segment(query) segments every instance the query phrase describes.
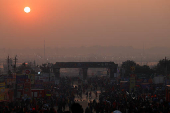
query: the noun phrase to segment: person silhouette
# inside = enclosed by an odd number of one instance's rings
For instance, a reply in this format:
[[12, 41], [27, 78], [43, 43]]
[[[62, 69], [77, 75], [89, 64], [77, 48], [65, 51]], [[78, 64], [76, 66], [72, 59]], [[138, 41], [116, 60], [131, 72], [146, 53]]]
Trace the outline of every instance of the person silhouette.
[[79, 103], [73, 103], [71, 106], [71, 112], [74, 113], [83, 113], [84, 111], [82, 107]]

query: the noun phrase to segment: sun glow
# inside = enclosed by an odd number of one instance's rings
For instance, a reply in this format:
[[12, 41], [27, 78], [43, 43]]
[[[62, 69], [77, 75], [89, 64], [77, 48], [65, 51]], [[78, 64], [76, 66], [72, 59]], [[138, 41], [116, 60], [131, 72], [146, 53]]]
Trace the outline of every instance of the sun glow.
[[26, 13], [29, 13], [31, 9], [29, 7], [25, 7], [24, 10]]

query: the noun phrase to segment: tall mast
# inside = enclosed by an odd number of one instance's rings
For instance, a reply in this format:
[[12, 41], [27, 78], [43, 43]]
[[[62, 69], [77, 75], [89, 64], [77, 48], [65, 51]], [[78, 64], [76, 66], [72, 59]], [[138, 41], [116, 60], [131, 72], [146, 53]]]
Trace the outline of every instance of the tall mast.
[[44, 42], [44, 63], [46, 61], [45, 58], [45, 39]]
[[8, 64], [8, 76], [9, 74], [9, 54], [8, 56], [7, 62]]

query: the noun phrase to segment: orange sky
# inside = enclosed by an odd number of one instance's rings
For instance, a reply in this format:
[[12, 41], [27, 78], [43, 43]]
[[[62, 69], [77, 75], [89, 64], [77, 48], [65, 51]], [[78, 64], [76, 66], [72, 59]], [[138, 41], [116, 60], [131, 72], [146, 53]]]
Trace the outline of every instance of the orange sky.
[[[170, 47], [170, 0], [0, 0], [0, 48], [11, 48], [32, 47], [30, 48], [39, 47], [43, 47], [44, 38], [46, 41], [46, 46], [50, 47], [54, 47], [85, 46], [100, 45], [107, 46], [132, 46], [138, 48], [142, 48], [144, 43], [146, 48], [156, 46], [163, 46]], [[24, 11], [24, 7], [28, 6], [31, 8], [31, 12], [27, 14]]]

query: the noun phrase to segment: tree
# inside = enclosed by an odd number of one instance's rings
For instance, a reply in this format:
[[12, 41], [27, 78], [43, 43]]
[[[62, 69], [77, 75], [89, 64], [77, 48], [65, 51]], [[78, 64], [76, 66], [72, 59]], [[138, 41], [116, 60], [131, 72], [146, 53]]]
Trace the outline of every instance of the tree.
[[156, 73], [159, 74], [163, 75], [170, 74], [170, 60], [165, 59], [161, 59], [163, 60], [160, 60], [156, 67], [154, 68]]
[[137, 65], [135, 69], [135, 73], [148, 74], [146, 75], [153, 74], [154, 73], [153, 68], [152, 70], [149, 66], [145, 65], [142, 65], [144, 66]]
[[[130, 77], [130, 74], [134, 73], [135, 74], [140, 74], [144, 75], [148, 78], [150, 76], [154, 73], [154, 70], [149, 67], [150, 66], [145, 65], [141, 66], [138, 64], [137, 64], [133, 61], [128, 60], [124, 62], [123, 61], [121, 68], [121, 75], [124, 77]], [[131, 67], [135, 67], [134, 71], [132, 73]]]
[[149, 67], [150, 66], [144, 65], [143, 66], [137, 65], [135, 69], [135, 73], [137, 76], [138, 77], [150, 78], [154, 73], [154, 70]]

